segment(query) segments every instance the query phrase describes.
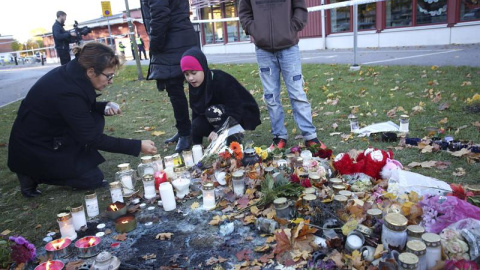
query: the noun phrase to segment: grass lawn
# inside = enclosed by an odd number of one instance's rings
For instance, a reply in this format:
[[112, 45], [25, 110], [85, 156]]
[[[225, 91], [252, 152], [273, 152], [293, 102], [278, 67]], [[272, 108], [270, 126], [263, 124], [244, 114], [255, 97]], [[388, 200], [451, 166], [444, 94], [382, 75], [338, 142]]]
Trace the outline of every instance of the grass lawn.
[[[348, 116], [354, 110], [362, 126], [390, 120], [397, 123], [401, 114], [410, 114], [410, 136], [421, 138], [429, 134], [425, 127], [443, 128], [446, 132], [440, 136], [451, 135], [457, 139], [480, 143], [480, 131], [473, 123], [480, 120], [478, 113], [466, 111], [466, 100], [480, 91], [480, 69], [469, 67], [422, 67], [408, 66], [362, 67], [361, 72], [349, 72], [348, 65], [304, 65], [305, 88], [313, 109], [313, 120], [321, 140], [337, 154], [352, 149], [364, 149], [369, 146], [385, 149], [399, 144], [381, 142], [378, 137], [362, 138], [330, 133], [338, 132], [348, 135], [350, 131]], [[56, 215], [58, 211], [70, 207], [76, 202], [82, 202], [84, 193], [64, 187], [40, 185], [43, 195], [36, 199], [26, 199], [21, 196], [16, 176], [7, 169], [7, 147], [10, 130], [20, 103], [16, 102], [0, 109], [0, 213], [0, 231], [11, 230], [10, 235], [20, 234], [36, 244], [37, 248], [43, 246], [42, 239], [48, 231], [58, 230]], [[164, 146], [163, 141], [175, 133], [173, 113], [166, 92], [157, 92], [154, 81], [136, 81], [136, 68], [128, 65], [120, 71], [113, 84], [97, 99], [114, 101], [122, 105], [123, 116], [107, 118], [105, 133], [112, 136], [154, 140], [162, 157], [173, 153], [174, 145]], [[453, 183], [476, 184], [480, 178], [479, 163], [468, 164], [466, 157], [456, 157], [445, 151], [422, 153], [416, 148], [395, 148], [395, 158], [406, 165], [414, 161], [419, 162], [435, 160], [452, 162], [446, 169], [428, 168], [412, 168], [413, 171]], [[261, 108], [262, 125], [255, 130], [246, 134], [246, 138], [254, 141], [256, 145], [267, 145], [271, 144], [270, 125], [266, 108], [262, 101], [262, 88], [256, 64], [238, 65], [215, 65], [211, 68], [222, 69], [232, 74], [253, 94]], [[136, 169], [140, 158], [117, 154], [103, 153], [107, 161], [101, 167], [107, 179], [112, 182], [118, 164], [128, 162]], [[282, 98], [286, 114], [286, 125], [290, 136], [289, 147], [302, 141], [293, 139], [300, 133], [294, 122], [287, 94], [283, 90]], [[97, 190], [101, 210], [111, 201], [108, 188]], [[463, 176], [453, 176], [458, 167], [466, 171]], [[448, 109], [439, 111], [438, 107], [448, 101]], [[156, 131], [163, 135], [155, 136], [151, 133]]]

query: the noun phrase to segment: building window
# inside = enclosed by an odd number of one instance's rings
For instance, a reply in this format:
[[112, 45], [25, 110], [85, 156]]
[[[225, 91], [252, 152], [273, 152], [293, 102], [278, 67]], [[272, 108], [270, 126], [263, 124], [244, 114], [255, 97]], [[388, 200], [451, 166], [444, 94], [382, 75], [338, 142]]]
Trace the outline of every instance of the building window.
[[[350, 7], [343, 7], [339, 8], [333, 9], [330, 10], [331, 18], [331, 32], [334, 33], [342, 32], [346, 31], [350, 31]], [[329, 2], [333, 3], [342, 2], [346, 0], [332, 0]]]
[[[228, 21], [227, 23], [226, 21], [227, 29], [227, 34], [228, 38], [227, 41], [230, 42], [234, 42], [239, 40], [239, 32], [238, 21]], [[234, 2], [227, 2], [229, 3], [225, 3], [225, 17], [228, 18], [232, 18], [236, 17], [236, 13], [235, 6]]]
[[376, 15], [376, 3], [370, 3], [368, 4], [359, 5], [358, 8], [358, 29], [360, 30], [364, 29], [366, 30], [371, 29], [375, 29]]
[[[203, 23], [203, 28], [205, 39], [205, 44], [222, 43], [228, 42], [249, 41], [250, 37], [246, 35], [239, 22], [240, 21], [229, 21], [225, 22]], [[231, 18], [238, 17], [238, 12], [239, 0], [224, 3], [214, 6], [203, 8], [201, 10], [201, 19], [214, 19]]]
[[480, 20], [480, 1], [476, 0], [463, 0], [461, 1], [460, 10], [460, 19], [461, 21]]
[[[214, 36], [215, 38], [214, 43], [224, 43], [224, 24], [221, 22], [215, 22], [214, 25], [214, 31], [215, 35]], [[213, 6], [212, 9], [213, 15], [213, 19], [222, 19], [222, 10], [220, 6]]]
[[411, 0], [398, 0], [396, 1], [386, 1], [386, 28], [394, 27], [398, 27], [409, 26], [412, 24], [412, 6], [413, 4]]
[[[204, 40], [206, 44], [210, 44], [214, 43], [213, 30], [213, 23], [204, 23], [202, 24], [203, 26]], [[205, 8], [201, 9], [201, 15], [202, 19], [212, 19], [212, 17], [211, 8], [209, 7], [207, 8]]]
[[417, 5], [416, 24], [419, 25], [427, 24], [442, 23], [446, 23], [447, 15], [446, 17], [447, 11], [447, 0], [417, 0]]

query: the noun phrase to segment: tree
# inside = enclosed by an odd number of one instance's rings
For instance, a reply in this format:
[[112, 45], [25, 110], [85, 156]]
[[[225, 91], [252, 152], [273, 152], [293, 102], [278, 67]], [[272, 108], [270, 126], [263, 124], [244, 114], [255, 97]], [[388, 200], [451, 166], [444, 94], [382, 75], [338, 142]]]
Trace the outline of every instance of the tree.
[[12, 51], [16, 51], [23, 50], [23, 44], [22, 44], [15, 39], [14, 40], [11, 44]]

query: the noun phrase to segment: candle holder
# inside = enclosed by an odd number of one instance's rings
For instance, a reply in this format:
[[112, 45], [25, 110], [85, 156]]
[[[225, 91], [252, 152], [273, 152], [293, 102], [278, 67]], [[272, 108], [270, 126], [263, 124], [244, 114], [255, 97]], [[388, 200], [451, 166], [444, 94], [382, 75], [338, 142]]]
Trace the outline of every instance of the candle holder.
[[159, 189], [160, 195], [163, 203], [163, 207], [165, 211], [171, 211], [175, 209], [176, 209], [176, 203], [174, 194], [172, 186], [169, 182], [165, 182], [160, 184]]
[[173, 168], [174, 166], [173, 156], [165, 156], [164, 159], [164, 163], [165, 167], [164, 167], [165, 169], [169, 168]]
[[68, 238], [71, 240], [75, 240], [77, 237], [77, 233], [75, 232], [75, 228], [74, 228], [72, 215], [70, 211], [62, 211], [57, 214], [57, 220], [62, 238]]
[[407, 115], [401, 115], [400, 117], [400, 121], [399, 132], [408, 133], [409, 131], [409, 116]]
[[185, 162], [185, 166], [189, 168], [194, 166], [195, 165], [193, 157], [193, 155], [192, 151], [183, 151], [182, 154], [183, 158]]
[[197, 164], [202, 159], [203, 155], [203, 150], [202, 145], [195, 145], [192, 147], [193, 159], [195, 164]]
[[358, 117], [354, 115], [350, 115], [348, 118], [350, 123], [350, 129], [352, 133], [354, 133], [358, 131], [359, 129], [359, 124]]
[[172, 155], [174, 166], [175, 167], [177, 167], [184, 166], [182, 158], [179, 153], [176, 153]]
[[121, 263], [119, 259], [110, 253], [106, 251], [103, 251], [99, 254], [98, 254], [92, 266], [92, 269], [100, 270], [101, 269], [115, 270], [118, 269]]
[[148, 174], [143, 176], [144, 194], [145, 199], [150, 200], [148, 199], [152, 199], [156, 197], [155, 185], [155, 181], [153, 177], [153, 175]]
[[68, 258], [72, 253], [72, 249], [71, 251], [70, 245], [72, 241], [68, 238], [61, 238], [52, 241], [46, 244], [45, 247], [46, 253], [49, 260], [61, 259], [62, 258]]
[[211, 210], [215, 208], [216, 206], [215, 198], [214, 187], [213, 183], [209, 182], [202, 184], [203, 201], [203, 205], [204, 209], [209, 210]]
[[83, 228], [81, 227], [87, 227], [87, 225], [85, 213], [84, 209], [83, 204], [78, 204], [80, 205], [76, 205], [71, 208], [72, 220], [74, 227], [75, 231], [79, 231]]
[[158, 172], [163, 170], [163, 161], [160, 154], [157, 154], [152, 157], [152, 162], [154, 163], [155, 167], [155, 172]]
[[111, 196], [112, 199], [112, 203], [118, 202], [122, 202], [123, 204], [124, 200], [122, 190], [122, 186], [120, 182], [116, 181], [109, 183]]
[[135, 229], [137, 225], [137, 223], [134, 215], [132, 215], [128, 214], [120, 217], [115, 220], [115, 230], [119, 233], [124, 233], [129, 232]]
[[155, 166], [156, 166], [152, 161], [152, 156], [145, 156], [141, 157], [141, 162], [138, 166], [137, 170], [138, 176], [142, 178], [146, 175], [154, 175], [155, 171]]
[[189, 193], [190, 179], [182, 178], [178, 178], [172, 182], [172, 184], [175, 188], [177, 197], [181, 199], [182, 199]]
[[358, 250], [362, 247], [365, 242], [365, 238], [363, 234], [358, 231], [354, 230], [355, 231], [352, 231], [347, 235], [345, 243], [345, 249], [349, 252], [353, 252], [354, 250]]
[[233, 190], [236, 196], [239, 197], [243, 196], [245, 192], [245, 185], [244, 172], [242, 171], [234, 171], [232, 175]]
[[75, 246], [77, 250], [77, 256], [80, 258], [89, 258], [97, 255], [100, 251], [99, 245], [101, 241], [102, 240], [98, 237], [94, 236], [87, 236], [78, 240], [75, 244]]
[[137, 192], [134, 190], [135, 182], [136, 182], [133, 176], [134, 172], [130, 167], [129, 163], [118, 164], [119, 171], [115, 173], [115, 177], [116, 181], [120, 182], [122, 186], [123, 190], [123, 196], [128, 198], [135, 194]]
[[48, 261], [43, 263], [37, 266], [34, 270], [60, 270], [64, 268], [64, 263], [60, 261], [56, 260], [50, 260]]
[[87, 212], [87, 214], [89, 218], [93, 218], [99, 215], [99, 211], [97, 195], [95, 191], [89, 191], [85, 193], [85, 201]]
[[121, 216], [125, 215], [127, 211], [127, 208], [125, 203], [120, 202], [116, 202], [111, 204], [106, 208], [106, 213], [108, 218], [112, 220], [114, 220]]

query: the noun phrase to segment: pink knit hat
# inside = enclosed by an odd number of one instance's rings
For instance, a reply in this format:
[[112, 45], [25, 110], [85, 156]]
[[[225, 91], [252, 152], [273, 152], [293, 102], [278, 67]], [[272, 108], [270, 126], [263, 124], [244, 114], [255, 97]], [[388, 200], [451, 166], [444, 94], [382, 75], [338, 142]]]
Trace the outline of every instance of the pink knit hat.
[[187, 56], [182, 57], [180, 64], [182, 72], [184, 72], [188, 70], [193, 71], [203, 71], [203, 69], [201, 65], [198, 60], [194, 57], [190, 55], [185, 55]]

